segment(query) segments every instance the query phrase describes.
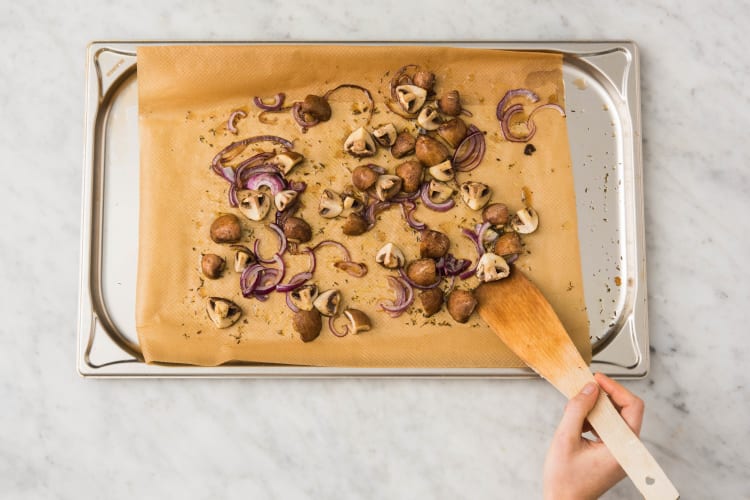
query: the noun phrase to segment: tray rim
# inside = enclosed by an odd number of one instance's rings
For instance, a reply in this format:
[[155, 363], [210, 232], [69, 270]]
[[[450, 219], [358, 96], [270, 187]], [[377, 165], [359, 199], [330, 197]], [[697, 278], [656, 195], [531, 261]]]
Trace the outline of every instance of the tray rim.
[[[631, 207], [635, 227], [631, 228], [635, 242], [633, 305], [622, 329], [614, 337], [629, 327], [636, 361], [622, 373], [613, 374], [618, 378], [636, 379], [647, 377], [650, 367], [646, 280], [642, 142], [641, 128], [640, 55], [638, 45], [632, 40], [530, 41], [496, 41], [464, 39], [447, 41], [393, 40], [291, 40], [199, 41], [183, 40], [161, 41], [152, 40], [142, 41], [133, 40], [93, 41], [87, 44], [86, 54], [83, 170], [82, 183], [79, 300], [77, 334], [77, 371], [82, 377], [105, 378], [402, 378], [537, 378], [536, 374], [528, 368], [378, 368], [322, 367], [256, 364], [242, 364], [205, 367], [160, 364], [148, 365], [137, 359], [120, 360], [97, 365], [90, 362], [89, 357], [99, 321], [93, 306], [90, 277], [93, 225], [91, 205], [94, 192], [94, 136], [101, 103], [100, 79], [92, 86], [92, 69], [97, 53], [103, 49], [134, 53], [138, 45], [317, 45], [425, 45], [547, 52], [583, 56], [621, 49], [628, 55], [630, 70], [624, 85], [625, 103], [630, 113], [632, 132], [633, 186]], [[608, 363], [597, 360], [595, 355], [590, 368], [606, 372]], [[138, 373], [126, 367], [136, 363], [142, 368]], [[87, 315], [89, 335], [85, 332]], [[109, 343], [117, 343], [108, 334]], [[148, 371], [142, 372], [144, 365]]]

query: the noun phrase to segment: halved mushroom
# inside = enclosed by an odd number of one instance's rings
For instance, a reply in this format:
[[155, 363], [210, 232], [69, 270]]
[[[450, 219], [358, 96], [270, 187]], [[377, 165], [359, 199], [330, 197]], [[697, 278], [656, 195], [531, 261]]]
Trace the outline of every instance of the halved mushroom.
[[226, 328], [234, 324], [242, 315], [242, 310], [237, 304], [227, 299], [216, 297], [208, 297], [206, 304], [206, 310], [209, 317], [216, 326], [221, 329]]
[[476, 275], [478, 279], [484, 282], [490, 282], [505, 278], [510, 275], [510, 268], [508, 263], [500, 256], [493, 253], [487, 252], [480, 259], [477, 265], [476, 271]]
[[333, 289], [321, 293], [313, 302], [314, 308], [318, 310], [322, 315], [329, 316], [334, 316], [338, 314], [341, 300], [341, 295], [339, 290]]
[[283, 190], [276, 194], [274, 200], [277, 211], [283, 211], [287, 209], [296, 199], [298, 195], [298, 192], [293, 190]]
[[203, 275], [208, 279], [214, 280], [219, 278], [224, 270], [226, 262], [221, 256], [214, 254], [203, 254], [201, 257], [201, 270]]
[[519, 234], [514, 232], [508, 232], [501, 235], [494, 243], [494, 253], [501, 256], [516, 254], [520, 254], [523, 250], [523, 245]]
[[402, 188], [405, 193], [414, 193], [418, 191], [421, 185], [423, 174], [423, 168], [420, 162], [416, 160], [409, 160], [398, 165], [395, 169], [396, 175], [402, 179]]
[[385, 201], [389, 200], [398, 194], [402, 186], [402, 180], [399, 176], [386, 174], [384, 175], [380, 175], [376, 183], [376, 196], [381, 201]]
[[426, 130], [430, 131], [438, 129], [443, 122], [442, 118], [438, 112], [437, 109], [431, 106], [427, 106], [422, 109], [417, 118], [417, 121], [420, 127]]
[[240, 240], [242, 235], [242, 230], [240, 222], [236, 215], [232, 214], [223, 214], [214, 220], [210, 227], [210, 236], [213, 241], [217, 243], [234, 243]]
[[423, 88], [413, 85], [401, 85], [396, 87], [396, 92], [399, 103], [403, 110], [411, 114], [416, 113], [421, 109], [425, 102], [427, 95], [427, 91]]
[[312, 227], [304, 220], [297, 217], [287, 217], [283, 223], [282, 229], [289, 242], [296, 243], [304, 243], [312, 239]]
[[477, 305], [477, 301], [472, 292], [465, 290], [455, 290], [447, 297], [447, 308], [449, 313], [454, 320], [460, 323], [465, 323], [469, 320]]
[[286, 151], [277, 154], [267, 161], [269, 164], [276, 165], [284, 175], [287, 175], [293, 168], [304, 160], [304, 156], [298, 153], [291, 151]]
[[242, 272], [249, 265], [256, 262], [256, 258], [253, 252], [248, 248], [244, 246], [240, 245], [233, 245], [232, 248], [236, 249], [234, 257], [234, 270], [237, 272]]
[[391, 154], [396, 158], [401, 158], [414, 152], [416, 143], [416, 139], [408, 131], [402, 131], [397, 137], [391, 148]]
[[344, 146], [344, 151], [358, 158], [372, 156], [376, 153], [377, 147], [375, 142], [372, 136], [364, 127], [360, 127], [350, 134], [346, 140]]
[[402, 251], [392, 243], [387, 243], [378, 251], [375, 258], [376, 262], [389, 269], [396, 269], [402, 267], [405, 262], [405, 257]]
[[431, 258], [422, 258], [413, 261], [408, 264], [406, 268], [406, 274], [408, 278], [416, 284], [423, 287], [433, 285], [439, 278], [435, 260]]
[[456, 148], [467, 135], [467, 127], [464, 121], [459, 118], [454, 118], [444, 123], [438, 128], [437, 133], [449, 144], [453, 147]]
[[482, 214], [482, 218], [484, 222], [488, 222], [493, 225], [498, 226], [504, 226], [509, 221], [509, 214], [508, 207], [502, 203], [493, 203], [485, 207]]
[[444, 182], [454, 179], [455, 173], [450, 160], [447, 160], [443, 162], [428, 168], [429, 173], [433, 178]]
[[334, 218], [340, 215], [343, 210], [343, 201], [341, 196], [337, 193], [326, 188], [321, 195], [318, 210], [319, 215], [325, 218]]
[[376, 183], [379, 174], [373, 170], [369, 165], [360, 165], [355, 168], [352, 174], [352, 184], [358, 189], [362, 191], [366, 191]]
[[425, 167], [430, 167], [439, 164], [449, 158], [450, 153], [446, 146], [437, 140], [427, 135], [420, 135], [416, 141], [415, 152], [417, 159], [421, 161]]
[[343, 208], [341, 216], [346, 217], [353, 213], [359, 213], [363, 211], [365, 207], [364, 203], [357, 197], [350, 193], [345, 193], [343, 196]]
[[369, 331], [371, 328], [371, 322], [368, 316], [363, 312], [357, 309], [346, 309], [343, 313], [350, 322], [349, 330], [353, 335], [363, 331]]
[[239, 193], [239, 209], [241, 213], [249, 219], [255, 221], [259, 221], [265, 218], [269, 211], [272, 203], [270, 195], [256, 190], [247, 190]]
[[528, 234], [533, 232], [537, 229], [539, 221], [537, 212], [531, 207], [527, 207], [516, 212], [516, 214], [511, 221], [511, 226], [515, 232], [523, 234]]
[[307, 95], [299, 107], [305, 121], [312, 121], [317, 120], [322, 121], [326, 121], [330, 119], [332, 113], [331, 108], [327, 100], [323, 97], [315, 95]]
[[432, 72], [424, 71], [417, 71], [413, 77], [413, 84], [428, 91], [432, 89], [435, 81], [435, 76]]
[[477, 182], [465, 182], [460, 185], [460, 190], [463, 201], [473, 210], [480, 210], [489, 202], [491, 195], [491, 189], [485, 184]]
[[450, 240], [447, 235], [439, 231], [428, 229], [421, 232], [420, 253], [420, 257], [427, 258], [438, 259], [445, 256], [447, 254], [450, 247]]
[[314, 309], [314, 302], [318, 296], [318, 287], [314, 284], [302, 286], [294, 290], [289, 293], [290, 300], [298, 309], [306, 311], [310, 311]]
[[300, 310], [294, 314], [292, 321], [292, 325], [295, 331], [299, 334], [302, 341], [306, 343], [315, 340], [319, 335], [322, 328], [322, 319], [320, 313], [316, 310], [304, 311], [306, 310]]
[[438, 102], [439, 107], [441, 112], [447, 115], [453, 116], [457, 116], [461, 113], [462, 109], [459, 92], [456, 90], [451, 90], [442, 96]]
[[388, 147], [392, 146], [395, 142], [398, 134], [396, 128], [392, 123], [388, 123], [375, 129], [372, 134], [377, 142], [383, 147]]
[[347, 217], [342, 226], [342, 231], [345, 235], [352, 236], [357, 236], [365, 233], [369, 227], [368, 221], [359, 213], [353, 212]]
[[429, 183], [427, 195], [430, 200], [434, 203], [439, 204], [445, 202], [453, 196], [455, 190], [451, 186], [447, 184], [433, 179]]

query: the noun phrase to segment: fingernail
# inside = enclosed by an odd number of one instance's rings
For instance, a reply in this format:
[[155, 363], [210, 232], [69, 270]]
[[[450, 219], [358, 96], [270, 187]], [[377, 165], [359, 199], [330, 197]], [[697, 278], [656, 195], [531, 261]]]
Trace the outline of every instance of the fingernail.
[[581, 391], [582, 394], [586, 395], [590, 395], [595, 392], [596, 388], [596, 384], [592, 383], [594, 382], [590, 382], [585, 385]]

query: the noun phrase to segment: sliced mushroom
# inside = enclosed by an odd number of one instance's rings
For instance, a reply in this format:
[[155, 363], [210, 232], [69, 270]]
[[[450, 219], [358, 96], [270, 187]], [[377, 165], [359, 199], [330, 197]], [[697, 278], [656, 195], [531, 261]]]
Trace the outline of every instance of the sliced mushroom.
[[329, 120], [331, 116], [331, 109], [329, 104], [325, 98], [315, 95], [307, 95], [299, 107], [305, 121], [315, 121], [313, 120], [325, 121]]
[[215, 254], [203, 254], [201, 257], [201, 270], [203, 275], [208, 279], [214, 280], [219, 278], [224, 270], [226, 264], [225, 259]]
[[239, 220], [235, 214], [224, 214], [215, 219], [211, 225], [210, 230], [210, 235], [212, 240], [217, 243], [234, 243], [240, 240], [242, 233], [241, 225]]
[[421, 161], [424, 166], [429, 167], [439, 164], [448, 159], [450, 154], [448, 149], [441, 143], [432, 137], [424, 135], [420, 135], [416, 142], [415, 151], [417, 158]]
[[511, 231], [500, 236], [496, 241], [494, 245], [494, 253], [501, 256], [505, 256], [515, 254], [520, 254], [523, 250], [522, 242], [519, 234]]
[[357, 236], [365, 233], [369, 229], [369, 224], [365, 218], [359, 213], [351, 213], [347, 218], [342, 226], [342, 231], [345, 235], [352, 236]]
[[489, 202], [491, 195], [491, 189], [485, 184], [477, 182], [465, 182], [460, 185], [460, 192], [463, 200], [470, 209], [475, 210], [480, 210]]
[[239, 209], [242, 214], [249, 219], [255, 221], [259, 221], [264, 219], [270, 210], [272, 202], [269, 194], [263, 192], [252, 190], [248, 190], [240, 193], [239, 205]]
[[343, 209], [341, 215], [346, 217], [353, 213], [359, 213], [363, 211], [365, 207], [364, 203], [357, 197], [352, 194], [343, 194]]
[[304, 243], [312, 239], [312, 229], [308, 223], [302, 219], [297, 217], [289, 217], [284, 221], [282, 229], [285, 235], [290, 242], [297, 243]]
[[456, 148], [467, 135], [467, 127], [464, 121], [459, 118], [454, 118], [444, 123], [438, 128], [437, 133], [449, 144], [453, 147]]
[[377, 181], [379, 174], [373, 170], [369, 165], [360, 165], [353, 170], [352, 177], [352, 183], [358, 190], [365, 191], [372, 187]]
[[442, 290], [438, 287], [427, 290], [425, 290], [419, 293], [419, 298], [423, 308], [424, 314], [427, 317], [431, 316], [438, 312], [441, 309], [444, 302], [444, 295]]
[[287, 209], [296, 199], [298, 195], [298, 192], [293, 190], [283, 190], [276, 194], [274, 200], [277, 211], [283, 211]]
[[509, 215], [508, 207], [502, 203], [493, 203], [485, 207], [482, 214], [482, 218], [484, 222], [488, 222], [495, 226], [503, 226], [508, 223]]
[[391, 149], [391, 154], [398, 159], [408, 155], [414, 152], [416, 144], [416, 139], [408, 132], [404, 131], [399, 133]]
[[371, 328], [371, 322], [368, 316], [360, 310], [356, 309], [346, 309], [343, 313], [350, 322], [350, 333], [355, 334], [365, 331], [369, 331]]
[[290, 300], [298, 309], [305, 311], [310, 311], [314, 309], [313, 303], [318, 296], [318, 287], [314, 284], [302, 286], [294, 290], [289, 293]]
[[405, 193], [414, 193], [419, 190], [423, 176], [423, 168], [420, 162], [415, 160], [410, 160], [398, 165], [395, 170], [396, 175], [402, 179], [402, 188]]
[[377, 147], [375, 142], [372, 136], [364, 127], [360, 127], [350, 134], [346, 140], [344, 146], [344, 151], [358, 158], [372, 156], [376, 153]]
[[420, 252], [420, 256], [424, 258], [438, 259], [446, 255], [450, 247], [450, 240], [447, 235], [439, 231], [427, 229], [421, 232]]
[[454, 188], [447, 184], [433, 179], [430, 181], [427, 194], [429, 199], [434, 203], [439, 204], [445, 202], [453, 196], [454, 192]]
[[337, 193], [326, 188], [321, 195], [318, 210], [319, 215], [325, 218], [334, 218], [342, 214], [343, 208], [343, 201], [341, 196]]
[[433, 73], [426, 71], [417, 71], [414, 75], [412, 80], [415, 85], [424, 89], [428, 91], [432, 89], [435, 81], [435, 76]]
[[376, 183], [376, 197], [381, 201], [388, 201], [401, 191], [402, 184], [402, 180], [399, 176], [386, 174], [384, 175], [380, 175]]
[[510, 275], [510, 268], [507, 262], [500, 256], [494, 253], [486, 252], [480, 259], [477, 265], [476, 271], [476, 275], [478, 279], [484, 282], [490, 282], [505, 278]]
[[221, 329], [226, 328], [234, 324], [242, 316], [242, 310], [237, 304], [227, 299], [216, 297], [208, 297], [206, 304], [206, 310], [209, 317], [216, 326]]
[[460, 323], [466, 323], [474, 311], [477, 305], [477, 301], [471, 292], [464, 290], [455, 290], [448, 296], [447, 303], [447, 308], [449, 313], [454, 320]]
[[341, 295], [339, 291], [335, 289], [331, 289], [320, 294], [318, 296], [313, 302], [314, 308], [318, 310], [323, 316], [334, 316], [338, 314], [341, 300]]
[[234, 256], [234, 270], [237, 272], [242, 272], [249, 265], [256, 262], [256, 258], [254, 254], [251, 250], [246, 247], [239, 245], [233, 245], [233, 248], [236, 250]]
[[421, 109], [425, 102], [427, 95], [427, 91], [423, 88], [413, 85], [401, 85], [396, 87], [396, 92], [399, 103], [403, 110], [411, 114], [416, 113]]
[[462, 109], [459, 92], [456, 90], [451, 90], [445, 94], [441, 97], [438, 103], [440, 110], [443, 113], [450, 116], [457, 116], [461, 113]]
[[373, 132], [373, 136], [380, 146], [384, 147], [388, 147], [392, 146], [395, 142], [398, 134], [396, 128], [392, 123], [388, 123], [375, 129]]
[[375, 258], [376, 262], [389, 269], [396, 269], [402, 267], [404, 264], [406, 259], [402, 251], [392, 243], [387, 243], [378, 251]]
[[298, 153], [290, 151], [286, 151], [277, 154], [268, 161], [269, 164], [276, 165], [284, 175], [287, 175], [293, 168], [304, 160], [304, 156]]
[[368, 270], [367, 266], [363, 263], [348, 261], [339, 261], [334, 263], [334, 267], [342, 270], [352, 276], [359, 278], [363, 277], [367, 274]]
[[412, 261], [407, 265], [406, 272], [408, 278], [418, 285], [423, 286], [428, 286], [434, 284], [438, 278], [436, 264], [434, 260], [430, 258], [423, 258]]
[[436, 180], [446, 182], [451, 180], [455, 177], [455, 173], [450, 160], [447, 160], [443, 162], [433, 166], [428, 169], [430, 175]]
[[300, 310], [294, 314], [292, 321], [292, 325], [295, 331], [299, 334], [302, 341], [306, 343], [315, 340], [320, 334], [322, 327], [322, 319], [320, 313], [316, 310]]
[[511, 221], [511, 226], [516, 233], [527, 234], [534, 232], [538, 227], [539, 220], [537, 212], [531, 207], [527, 207], [516, 212], [516, 214]]
[[425, 106], [421, 111], [417, 117], [417, 121], [420, 127], [428, 131], [437, 130], [443, 122], [442, 118], [438, 112], [434, 107], [430, 106]]

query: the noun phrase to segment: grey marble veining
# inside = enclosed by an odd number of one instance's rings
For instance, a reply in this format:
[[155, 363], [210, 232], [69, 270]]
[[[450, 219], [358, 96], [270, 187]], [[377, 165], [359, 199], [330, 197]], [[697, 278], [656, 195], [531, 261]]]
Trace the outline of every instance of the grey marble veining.
[[[83, 381], [74, 372], [85, 45], [95, 39], [198, 39], [202, 40], [293, 39], [468, 39], [473, 40], [634, 39], [642, 49], [644, 147], [652, 367], [650, 379], [627, 384], [647, 402], [643, 439], [686, 498], [750, 498], [750, 427], [748, 423], [750, 344], [747, 328], [750, 268], [750, 147], [747, 142], [750, 62], [745, 45], [750, 6], [742, 2], [579, 2], [472, 3], [464, 9], [453, 2], [192, 2], [68, 2], [64, 5], [42, 0], [32, 4], [0, 2], [0, 67], [0, 144], [3, 178], [0, 188], [0, 416], [0, 497], [5, 498], [458, 498], [539, 498], [542, 460], [563, 405], [562, 397], [541, 381], [280, 380], [276, 381]], [[637, 498], [634, 488], [624, 481], [606, 496], [613, 499]]]

